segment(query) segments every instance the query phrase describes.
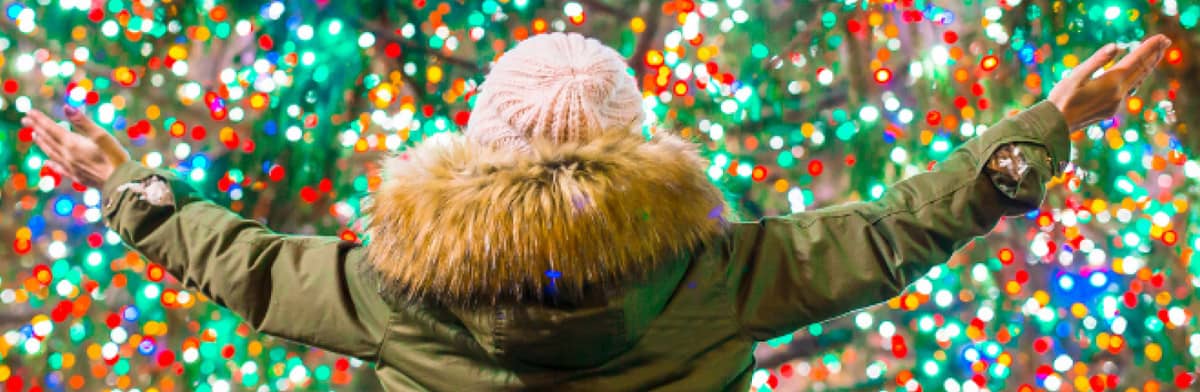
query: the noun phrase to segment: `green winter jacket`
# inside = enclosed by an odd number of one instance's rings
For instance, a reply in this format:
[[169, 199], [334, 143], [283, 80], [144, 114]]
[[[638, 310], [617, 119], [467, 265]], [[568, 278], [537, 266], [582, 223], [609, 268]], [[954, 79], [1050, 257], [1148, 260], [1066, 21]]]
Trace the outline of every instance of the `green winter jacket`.
[[[755, 364], [752, 354], [755, 343], [889, 299], [974, 238], [985, 234], [1004, 216], [1024, 213], [1040, 206], [1047, 181], [1060, 174], [1070, 149], [1066, 122], [1054, 105], [1044, 102], [999, 123], [964, 144], [932, 170], [893, 184], [881, 199], [750, 221], [733, 220], [693, 144], [669, 135], [611, 136], [580, 144], [540, 145], [521, 153], [489, 150], [455, 136], [434, 137], [384, 162], [383, 182], [373, 194], [367, 246], [330, 237], [281, 235], [210, 202], [171, 172], [148, 169], [135, 162], [122, 165], [102, 188], [104, 218], [126, 243], [191, 288], [242, 316], [255, 330], [373, 362], [384, 388], [391, 391], [461, 391], [531, 389], [590, 390], [747, 390]], [[1025, 161], [991, 158], [1016, 146]], [[999, 176], [1011, 168], [1018, 177]]]

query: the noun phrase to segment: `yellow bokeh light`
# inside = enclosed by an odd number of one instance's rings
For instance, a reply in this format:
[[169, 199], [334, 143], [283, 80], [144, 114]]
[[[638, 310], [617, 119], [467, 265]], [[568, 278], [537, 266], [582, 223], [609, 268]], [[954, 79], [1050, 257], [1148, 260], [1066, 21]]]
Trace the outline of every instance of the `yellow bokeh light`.
[[1064, 66], [1070, 68], [1075, 68], [1078, 64], [1078, 57], [1072, 54], [1067, 54], [1069, 55], [1064, 56], [1062, 60]]
[[644, 31], [646, 27], [645, 21], [640, 17], [634, 17], [630, 22], [630, 26], [634, 33], [640, 33]]
[[427, 74], [426, 76], [429, 83], [438, 83], [442, 80], [443, 76], [443, 72], [441, 68], [437, 66], [432, 66], [427, 70]]

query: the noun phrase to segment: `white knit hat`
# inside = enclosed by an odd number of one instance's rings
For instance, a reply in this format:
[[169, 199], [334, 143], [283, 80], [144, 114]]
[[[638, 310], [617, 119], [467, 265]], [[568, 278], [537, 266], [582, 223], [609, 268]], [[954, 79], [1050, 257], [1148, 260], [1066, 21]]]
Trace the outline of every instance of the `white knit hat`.
[[531, 139], [544, 138], [558, 143], [588, 140], [606, 132], [634, 132], [639, 130], [644, 117], [641, 94], [623, 58], [614, 50], [593, 39], [577, 34], [550, 33], [538, 35], [524, 40], [500, 57], [481, 85], [479, 94], [464, 133], [468, 139], [484, 144], [526, 149]]

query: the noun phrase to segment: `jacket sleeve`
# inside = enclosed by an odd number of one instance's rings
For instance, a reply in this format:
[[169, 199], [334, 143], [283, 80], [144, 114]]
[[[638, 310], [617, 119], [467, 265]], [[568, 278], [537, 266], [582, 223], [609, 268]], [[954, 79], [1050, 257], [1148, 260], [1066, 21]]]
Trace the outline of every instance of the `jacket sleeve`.
[[[1066, 122], [1054, 104], [1044, 102], [1002, 121], [960, 146], [946, 160], [939, 162], [931, 172], [919, 174], [891, 186], [879, 201], [856, 203], [734, 224], [729, 243], [729, 288], [735, 297], [735, 312], [745, 334], [762, 341], [894, 297], [933, 267], [942, 263], [967, 242], [990, 231], [1003, 216], [1017, 215], [1038, 208], [1045, 194], [1045, 182], [1060, 174], [1069, 156], [1070, 146]], [[1012, 146], [1017, 146], [1027, 166], [1019, 178], [1004, 182], [987, 168], [989, 158], [999, 151], [1011, 153]]]
[[324, 349], [373, 361], [378, 352], [389, 311], [382, 299], [358, 271], [358, 265], [366, 260], [364, 250], [356, 244], [331, 237], [277, 235], [256, 221], [242, 218], [224, 208], [203, 199], [192, 187], [169, 172], [149, 169], [133, 161], [120, 166], [101, 189], [105, 222], [130, 246], [151, 261], [160, 263], [187, 288], [199, 291], [216, 303], [233, 311], [258, 331]]

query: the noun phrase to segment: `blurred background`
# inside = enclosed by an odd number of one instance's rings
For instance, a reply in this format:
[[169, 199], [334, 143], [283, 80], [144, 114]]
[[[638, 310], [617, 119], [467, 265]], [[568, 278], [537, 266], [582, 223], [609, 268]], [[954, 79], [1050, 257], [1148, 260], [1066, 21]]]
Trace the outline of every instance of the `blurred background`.
[[0, 3], [0, 348], [0, 381], [8, 391], [119, 390], [378, 390], [370, 364], [256, 334], [234, 315], [181, 286], [158, 265], [127, 250], [100, 222], [99, 194], [49, 172], [19, 118], [33, 107], [61, 117], [62, 104], [78, 106], [119, 137], [145, 165], [175, 170], [216, 202], [283, 232], [332, 235], [362, 241], [361, 201], [380, 183], [377, 159], [466, 124], [476, 89], [494, 59], [526, 37], [552, 31], [575, 31], [600, 39], [628, 57], [630, 69], [645, 92], [646, 133], [670, 130], [697, 141], [711, 161], [708, 173], [748, 217], [788, 213], [883, 196], [889, 184], [922, 171], [987, 126], [1042, 99], [1064, 73], [1109, 41], [1128, 49], [1147, 36], [1163, 32], [1175, 42], [1158, 69], [1112, 120], [1072, 133], [1074, 164], [1054, 182], [1041, 210], [1007, 220], [892, 301], [761, 343], [752, 390], [1020, 391], [1181, 390], [1196, 388], [1200, 342], [1197, 296], [1200, 240], [1198, 198], [1200, 125], [1200, 0], [755, 1], [751, 0], [464, 0], [330, 1], [38, 0]]

